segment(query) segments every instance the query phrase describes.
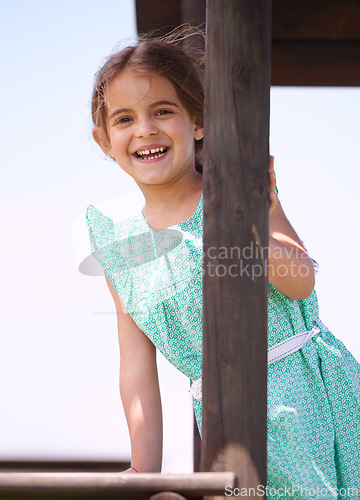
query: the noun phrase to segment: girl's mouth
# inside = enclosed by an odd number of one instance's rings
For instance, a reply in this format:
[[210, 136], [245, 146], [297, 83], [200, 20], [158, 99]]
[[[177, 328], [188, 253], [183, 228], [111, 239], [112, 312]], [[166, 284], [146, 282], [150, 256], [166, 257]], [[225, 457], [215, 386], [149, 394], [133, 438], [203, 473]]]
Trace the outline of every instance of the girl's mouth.
[[135, 153], [136, 158], [144, 160], [147, 160], [156, 159], [163, 156], [168, 150], [168, 148], [164, 146], [165, 147], [161, 146], [162, 147], [158, 147], [147, 150], [140, 150]]

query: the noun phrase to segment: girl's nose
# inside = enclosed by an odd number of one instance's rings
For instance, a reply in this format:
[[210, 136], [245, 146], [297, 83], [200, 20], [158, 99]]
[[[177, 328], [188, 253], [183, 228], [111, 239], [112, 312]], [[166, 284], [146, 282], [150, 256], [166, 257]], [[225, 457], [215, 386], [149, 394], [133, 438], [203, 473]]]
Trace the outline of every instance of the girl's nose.
[[147, 137], [152, 135], [156, 135], [158, 133], [158, 129], [152, 117], [143, 117], [138, 123], [135, 133], [136, 137]]

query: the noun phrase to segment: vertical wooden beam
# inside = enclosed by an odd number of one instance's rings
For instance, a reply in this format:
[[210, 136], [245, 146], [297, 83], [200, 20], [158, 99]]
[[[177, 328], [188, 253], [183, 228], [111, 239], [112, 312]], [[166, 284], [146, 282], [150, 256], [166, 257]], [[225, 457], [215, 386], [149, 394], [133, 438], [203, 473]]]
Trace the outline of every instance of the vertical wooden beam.
[[[182, 24], [190, 24], [191, 26], [205, 30], [206, 10], [206, 0], [181, 0], [181, 20]], [[196, 60], [202, 59], [205, 49], [205, 40], [203, 36], [196, 36], [183, 40], [183, 47], [188, 55]]]
[[[268, 244], [268, 156], [271, 27], [271, 0], [207, 0], [207, 19], [205, 133], [204, 198], [204, 334], [202, 470], [235, 471], [240, 487], [251, 488], [266, 484], [266, 453], [267, 303], [266, 248]], [[255, 496], [255, 490], [251, 490], [248, 496]]]
[[193, 26], [199, 27], [205, 24], [206, 6], [206, 0], [181, 0], [181, 15], [182, 23], [188, 23]]
[[159, 30], [165, 34], [180, 24], [181, 16], [181, 5], [180, 0], [152, 1], [151, 0], [136, 0], [135, 2], [137, 25], [137, 30], [139, 34], [146, 33], [154, 29]]

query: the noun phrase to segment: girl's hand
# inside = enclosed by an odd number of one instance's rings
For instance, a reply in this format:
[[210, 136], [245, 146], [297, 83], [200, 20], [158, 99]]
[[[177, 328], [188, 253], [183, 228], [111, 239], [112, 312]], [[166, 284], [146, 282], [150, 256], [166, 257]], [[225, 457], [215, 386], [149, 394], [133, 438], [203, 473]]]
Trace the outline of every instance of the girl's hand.
[[278, 198], [276, 193], [275, 191], [276, 183], [276, 179], [274, 169], [274, 157], [270, 155], [269, 164], [269, 214], [271, 215], [275, 208], [278, 202]]
[[139, 472], [131, 467], [125, 470], [126, 471], [121, 471], [121, 473], [137, 473]]
[[270, 190], [269, 244], [269, 260], [268, 271], [269, 281], [282, 293], [290, 298], [300, 300], [304, 299], [310, 295], [314, 288], [315, 279], [313, 262], [307, 253], [301, 240], [291, 225], [284, 212], [275, 190], [274, 158], [270, 156], [269, 168]]

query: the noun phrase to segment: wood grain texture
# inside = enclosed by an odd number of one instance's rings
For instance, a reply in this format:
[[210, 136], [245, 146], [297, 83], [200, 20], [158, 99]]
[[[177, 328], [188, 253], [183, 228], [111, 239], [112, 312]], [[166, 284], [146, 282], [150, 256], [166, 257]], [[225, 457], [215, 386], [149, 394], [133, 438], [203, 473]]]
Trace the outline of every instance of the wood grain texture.
[[268, 238], [268, 162], [271, 20], [270, 2], [247, 0], [207, 0], [207, 20], [205, 134], [204, 197], [204, 313], [203, 420], [202, 470], [233, 470], [242, 488], [266, 483], [266, 373], [267, 329], [267, 278], [265, 274]]

